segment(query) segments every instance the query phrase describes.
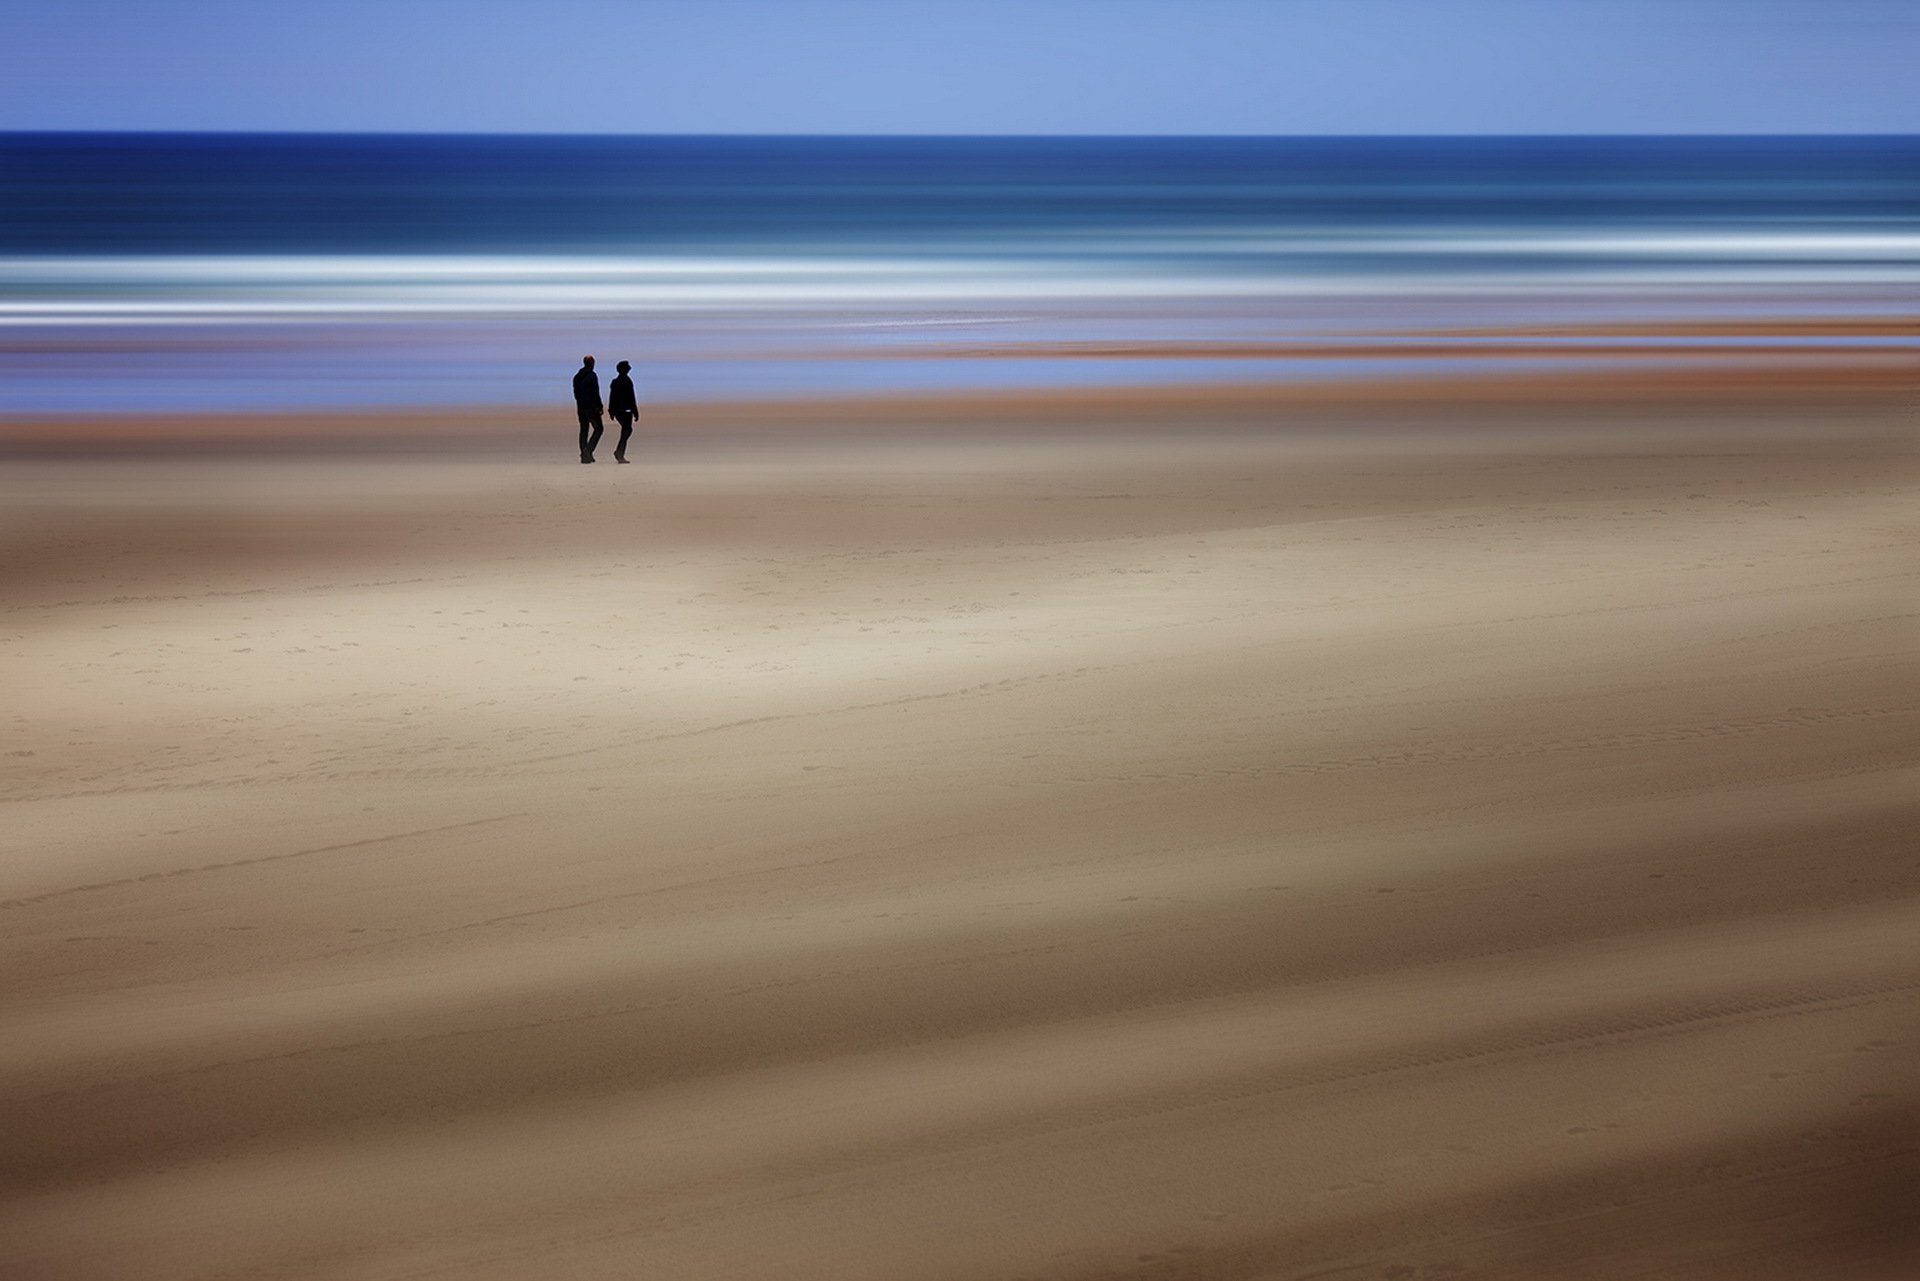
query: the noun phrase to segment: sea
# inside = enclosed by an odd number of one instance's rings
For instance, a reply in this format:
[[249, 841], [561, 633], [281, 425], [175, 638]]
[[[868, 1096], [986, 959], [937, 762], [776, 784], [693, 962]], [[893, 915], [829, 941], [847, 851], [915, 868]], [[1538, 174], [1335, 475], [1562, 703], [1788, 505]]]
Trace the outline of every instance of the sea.
[[[1424, 371], [1394, 340], [1573, 325], [1741, 317], [1914, 317], [1920, 297], [1920, 137], [698, 137], [0, 133], [0, 415], [566, 405], [579, 355], [631, 360], [644, 403], [1229, 380], [1403, 377]], [[1218, 358], [1219, 349], [1292, 343], [1288, 359]], [[1524, 356], [1449, 363], [1478, 373]], [[1886, 334], [1818, 340], [1887, 347]]]

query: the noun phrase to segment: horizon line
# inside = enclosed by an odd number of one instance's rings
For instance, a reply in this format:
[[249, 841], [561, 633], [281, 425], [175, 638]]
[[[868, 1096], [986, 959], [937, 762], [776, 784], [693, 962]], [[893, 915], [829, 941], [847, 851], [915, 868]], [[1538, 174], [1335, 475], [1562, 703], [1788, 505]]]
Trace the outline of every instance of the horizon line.
[[881, 140], [1178, 140], [1389, 140], [1474, 139], [1529, 140], [1659, 139], [1678, 140], [1777, 139], [1920, 138], [1920, 130], [1739, 132], [1735, 131], [1515, 132], [1227, 132], [1079, 133], [930, 131], [926, 132], [860, 132], [623, 131], [340, 129], [312, 128], [274, 129], [224, 128], [51, 128], [47, 129], [0, 129], [0, 137], [120, 136], [131, 137], [181, 137], [204, 136], [259, 137], [534, 138], [809, 140], [826, 139]]

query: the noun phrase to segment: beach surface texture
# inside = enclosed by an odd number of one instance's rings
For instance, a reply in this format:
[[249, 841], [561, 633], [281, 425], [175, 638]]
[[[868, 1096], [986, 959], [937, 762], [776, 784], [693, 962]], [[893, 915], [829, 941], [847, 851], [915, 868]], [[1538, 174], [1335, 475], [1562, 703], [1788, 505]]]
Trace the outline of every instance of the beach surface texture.
[[85, 425], [17, 426], [0, 480], [0, 656], [8, 690], [0, 764], [0, 1274], [36, 1281], [323, 1278], [597, 1279], [1686, 1279], [1895, 1281], [1920, 1275], [1920, 920], [1915, 417], [1885, 375], [1871, 399], [1776, 396], [1757, 375], [1740, 403], [1376, 404], [1370, 415], [1157, 400], [864, 429], [821, 412], [778, 431], [642, 428], [630, 467], [577, 465], [565, 412], [464, 438], [347, 423], [325, 448], [233, 447], [86, 445]]

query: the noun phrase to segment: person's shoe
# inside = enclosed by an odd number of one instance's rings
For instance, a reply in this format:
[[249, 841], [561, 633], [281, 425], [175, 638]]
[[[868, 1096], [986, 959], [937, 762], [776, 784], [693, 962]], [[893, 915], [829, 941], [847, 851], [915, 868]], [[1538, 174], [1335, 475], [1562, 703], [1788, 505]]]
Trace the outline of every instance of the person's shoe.
[[621, 464], [628, 464], [630, 460], [616, 455], [615, 462]]
[[582, 456], [580, 460], [581, 464], [592, 464], [595, 460], [590, 456]]

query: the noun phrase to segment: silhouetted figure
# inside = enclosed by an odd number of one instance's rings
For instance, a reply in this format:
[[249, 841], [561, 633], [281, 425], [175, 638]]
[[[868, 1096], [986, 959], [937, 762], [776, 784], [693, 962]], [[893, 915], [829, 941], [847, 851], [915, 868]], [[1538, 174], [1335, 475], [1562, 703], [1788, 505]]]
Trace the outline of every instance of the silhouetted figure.
[[602, 420], [603, 406], [593, 356], [586, 355], [580, 370], [573, 377], [572, 386], [580, 427], [580, 461], [584, 464], [595, 462], [593, 452], [605, 430]]
[[627, 374], [631, 367], [629, 361], [621, 360], [616, 365], [617, 374], [608, 387], [608, 411], [620, 426], [620, 433], [614, 454], [617, 463], [628, 463], [625, 452], [638, 412], [632, 380]]

